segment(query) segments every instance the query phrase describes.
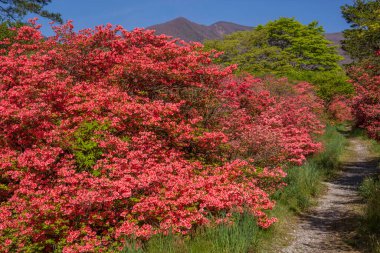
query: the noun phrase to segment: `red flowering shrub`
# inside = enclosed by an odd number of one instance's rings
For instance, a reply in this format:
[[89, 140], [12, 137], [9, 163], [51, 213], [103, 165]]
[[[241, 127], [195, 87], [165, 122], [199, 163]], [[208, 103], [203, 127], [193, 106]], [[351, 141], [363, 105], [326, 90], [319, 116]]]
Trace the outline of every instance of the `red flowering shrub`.
[[328, 110], [334, 120], [341, 123], [347, 121], [351, 121], [353, 120], [352, 103], [351, 98], [349, 98], [342, 96], [335, 96], [330, 103], [328, 107]]
[[277, 219], [267, 217], [264, 211], [274, 207], [269, 195], [282, 185], [281, 180], [285, 175], [280, 166], [290, 162], [301, 163], [307, 155], [317, 151], [321, 145], [313, 140], [313, 135], [321, 133], [322, 127], [314, 111], [320, 104], [306, 83], [293, 87], [283, 80], [277, 83], [289, 86], [289, 93], [271, 95], [267, 82], [250, 77], [240, 80], [231, 75], [233, 67], [223, 68], [212, 64], [213, 53], [202, 52], [199, 44], [188, 44], [139, 29], [129, 32], [119, 27], [106, 26], [74, 33], [70, 24], [56, 28], [56, 36], [44, 39], [36, 27], [18, 28], [14, 43], [3, 41], [7, 49], [0, 52], [0, 240], [2, 252], [21, 252], [25, 250], [47, 252], [60, 248], [64, 252], [114, 252], [124, 245], [127, 236], [149, 238], [152, 234], [173, 232], [187, 233], [196, 226], [212, 222], [214, 216], [229, 221], [232, 212], [251, 211], [262, 228], [268, 227]]
[[[228, 104], [228, 108], [233, 109], [232, 116], [235, 120], [231, 122], [230, 117], [223, 119], [223, 128], [227, 134], [233, 148], [234, 157], [239, 157], [254, 158], [256, 164], [267, 166], [289, 162], [300, 164], [305, 160], [307, 155], [317, 152], [321, 148], [321, 144], [313, 141], [313, 135], [321, 134], [324, 126], [321, 123], [317, 115], [322, 113], [323, 109], [322, 101], [313, 94], [313, 89], [311, 85], [307, 83], [301, 83], [294, 86], [288, 83], [286, 79], [274, 80], [262, 80], [249, 77], [242, 80], [229, 81], [227, 86], [225, 87], [224, 92], [228, 97], [228, 101], [233, 101]], [[280, 85], [282, 90], [287, 92], [274, 92], [282, 95], [272, 95], [269, 90], [279, 90]]]
[[356, 96], [354, 97], [352, 106], [354, 115], [358, 126], [366, 129], [368, 133], [371, 137], [375, 139], [380, 140], [380, 77], [379, 73], [380, 69], [379, 64], [377, 64], [368, 66], [366, 65], [359, 67], [354, 67], [350, 70], [350, 74], [353, 80], [352, 81], [355, 87], [356, 92]]

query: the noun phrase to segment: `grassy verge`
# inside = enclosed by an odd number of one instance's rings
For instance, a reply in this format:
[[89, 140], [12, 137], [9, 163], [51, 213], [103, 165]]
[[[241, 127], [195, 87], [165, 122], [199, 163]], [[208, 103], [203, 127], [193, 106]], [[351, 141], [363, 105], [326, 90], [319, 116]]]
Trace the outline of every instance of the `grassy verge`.
[[289, 209], [297, 212], [299, 211], [303, 211], [313, 204], [313, 199], [322, 191], [322, 181], [330, 178], [334, 176], [340, 167], [340, 157], [346, 144], [346, 138], [336, 130], [336, 128], [329, 126], [322, 138], [322, 142], [324, 143], [324, 151], [310, 158], [302, 167], [291, 168], [287, 171], [288, 175], [286, 179], [288, 186], [275, 197], [281, 204], [286, 205]]
[[[364, 240], [371, 252], [380, 253], [380, 174], [378, 174], [373, 177], [365, 179], [362, 184], [360, 188], [360, 192], [365, 201], [365, 205], [361, 229], [362, 240]], [[380, 158], [380, 143], [373, 140], [368, 139], [363, 133], [357, 133], [362, 136], [360, 137], [365, 139], [369, 142], [370, 148], [371, 153], [374, 158]], [[380, 168], [380, 163], [378, 163], [378, 168]]]
[[372, 252], [380, 253], [380, 192], [380, 182], [378, 177], [376, 178], [369, 178], [364, 181], [360, 188], [361, 194], [364, 198], [366, 202], [364, 213], [362, 230], [362, 234], [367, 245]]
[[303, 166], [291, 168], [287, 171], [288, 175], [286, 179], [287, 186], [273, 196], [277, 203], [275, 208], [269, 214], [278, 218], [280, 221], [268, 229], [264, 230], [258, 227], [254, 218], [250, 214], [236, 215], [237, 222], [232, 225], [221, 225], [210, 228], [199, 228], [194, 234], [185, 237], [173, 235], [165, 236], [159, 235], [152, 238], [144, 245], [143, 249], [137, 246], [137, 242], [131, 242], [123, 252], [134, 253], [150, 252], [159, 253], [178, 253], [182, 252], [197, 253], [236, 253], [259, 252], [270, 252], [277, 248], [281, 248], [289, 241], [288, 234], [289, 229], [293, 225], [296, 214], [305, 210], [314, 204], [314, 199], [323, 191], [322, 181], [332, 176], [339, 167], [339, 157], [343, 150], [346, 143], [346, 138], [333, 127], [328, 127], [322, 138], [325, 147], [324, 151], [312, 157]]

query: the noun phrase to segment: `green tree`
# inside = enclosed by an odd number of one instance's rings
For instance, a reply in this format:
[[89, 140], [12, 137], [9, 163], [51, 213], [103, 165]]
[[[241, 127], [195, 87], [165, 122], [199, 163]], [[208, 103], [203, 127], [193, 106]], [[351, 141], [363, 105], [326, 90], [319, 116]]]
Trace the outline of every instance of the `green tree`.
[[303, 80], [313, 82], [318, 88], [318, 92], [323, 99], [330, 100], [335, 94], [350, 93], [353, 91], [352, 86], [348, 82], [343, 70], [339, 65], [339, 61], [343, 59], [337, 52], [337, 48], [329, 41], [325, 38], [323, 28], [316, 22], [304, 25], [292, 18], [281, 18], [263, 25], [260, 25], [250, 31], [243, 31], [234, 33], [226, 36], [221, 40], [213, 40], [204, 42], [206, 50], [214, 49], [218, 51], [223, 51], [224, 53], [217, 61], [223, 65], [238, 64], [238, 71], [243, 72], [248, 72], [260, 76], [271, 74], [288, 77], [295, 80]]
[[[0, 41], [1, 41], [6, 38], [11, 38], [16, 35], [16, 32], [11, 30], [10, 28], [9, 30], [9, 26], [7, 22], [6, 24], [4, 21], [4, 23], [0, 23]], [[18, 24], [16, 24], [16, 26], [21, 26]], [[1, 45], [0, 47], [1, 49]]]
[[355, 0], [352, 5], [345, 5], [341, 7], [343, 16], [351, 26], [351, 29], [344, 30], [344, 35], [345, 39], [342, 43], [343, 47], [355, 61], [360, 61], [372, 56], [376, 51], [380, 50], [380, 0]]
[[268, 42], [270, 40], [269, 35], [266, 30], [260, 28], [253, 31], [241, 31], [225, 36], [223, 40], [212, 40], [204, 42], [206, 50], [213, 49], [224, 52], [216, 61], [225, 65], [238, 64], [240, 71], [254, 73], [260, 75], [268, 73], [289, 71], [292, 68], [290, 64], [290, 57], [288, 53], [275, 46], [271, 46]]
[[308, 25], [304, 25], [292, 18], [282, 18], [257, 27], [250, 31], [244, 31], [225, 36], [223, 40], [206, 41], [205, 44], [206, 49], [215, 49], [226, 53], [218, 61], [227, 64], [235, 63], [239, 65], [240, 70], [251, 72], [256, 74], [279, 73], [286, 73], [293, 70], [310, 71], [308, 70], [319, 71], [335, 70], [340, 69], [338, 62], [343, 58], [337, 54], [336, 47], [331, 46], [331, 42], [324, 38], [324, 31], [322, 27], [318, 26], [317, 22], [313, 22]]
[[49, 4], [53, 0], [0, 0], [0, 23], [7, 22], [18, 22], [22, 20], [28, 13], [33, 13], [60, 23], [62, 23], [62, 19], [60, 14], [50, 12], [44, 9], [45, 6]]

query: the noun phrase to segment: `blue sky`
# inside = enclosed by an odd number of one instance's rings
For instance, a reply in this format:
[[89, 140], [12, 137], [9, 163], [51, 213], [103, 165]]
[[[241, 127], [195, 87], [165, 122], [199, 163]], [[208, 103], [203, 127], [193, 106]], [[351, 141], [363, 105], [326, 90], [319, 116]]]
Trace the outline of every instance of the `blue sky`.
[[[128, 29], [132, 29], [136, 27], [145, 27], [155, 24], [162, 23], [180, 16], [185, 17], [195, 22], [208, 25], [218, 21], [229, 21], [244, 25], [255, 26], [259, 24], [264, 24], [279, 17], [293, 17], [305, 24], [317, 19], [327, 32], [337, 32], [349, 27], [341, 16], [340, 7], [345, 4], [351, 4], [353, 0], [202, 0], [109, 0], [53, 0], [47, 9], [61, 13], [64, 20], [73, 20], [76, 30], [109, 23], [121, 25]], [[45, 35], [51, 34], [47, 20], [40, 19], [40, 23], [44, 26], [42, 30]]]

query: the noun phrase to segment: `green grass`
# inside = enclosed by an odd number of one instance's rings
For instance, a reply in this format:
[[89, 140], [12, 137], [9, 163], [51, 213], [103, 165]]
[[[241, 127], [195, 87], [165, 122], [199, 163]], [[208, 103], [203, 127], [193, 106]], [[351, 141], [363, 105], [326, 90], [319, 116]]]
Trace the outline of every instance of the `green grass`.
[[[365, 201], [365, 206], [364, 210], [361, 230], [362, 238], [366, 243], [371, 252], [380, 253], [380, 174], [373, 177], [365, 179], [360, 187], [360, 192]], [[367, 141], [368, 141], [371, 153], [374, 158], [380, 159], [380, 143], [375, 141], [368, 138], [363, 131], [357, 131], [356, 134]], [[380, 169], [380, 162], [378, 167]]]
[[363, 220], [362, 233], [364, 239], [367, 243], [367, 245], [371, 250], [373, 252], [380, 253], [380, 182], [379, 177], [375, 178], [367, 178], [362, 184], [360, 188], [361, 195], [364, 197], [366, 203]]
[[312, 205], [313, 205], [313, 199], [321, 192], [322, 188], [321, 182], [323, 178], [323, 173], [318, 169], [314, 163], [309, 162], [298, 168], [292, 168], [288, 170], [288, 175], [285, 181], [287, 185], [284, 190], [278, 191], [274, 198], [279, 202], [277, 203], [283, 205], [290, 210], [297, 213], [303, 211]]
[[380, 155], [380, 142], [378, 142], [372, 139], [369, 140], [370, 144], [370, 151], [377, 157], [379, 157]]
[[206, 228], [198, 230], [194, 237], [186, 243], [188, 252], [204, 252], [217, 253], [238, 252], [242, 253], [251, 251], [258, 243], [258, 239], [261, 232], [252, 216], [248, 214], [244, 214], [237, 217], [237, 222], [232, 225], [221, 225], [214, 228]]
[[305, 211], [315, 203], [315, 198], [323, 191], [322, 181], [334, 175], [340, 165], [339, 158], [343, 150], [346, 143], [346, 138], [337, 131], [335, 127], [329, 126], [321, 139], [324, 144], [324, 150], [319, 154], [309, 158], [307, 163], [299, 167], [292, 167], [287, 170], [288, 175], [286, 179], [287, 186], [283, 189], [275, 193], [273, 197], [277, 203], [275, 208], [269, 212], [269, 215], [279, 218], [279, 222], [265, 230], [258, 227], [255, 220], [251, 215], [247, 214], [240, 215], [236, 214], [236, 222], [232, 225], [221, 225], [214, 227], [199, 227], [192, 235], [184, 236], [170, 235], [166, 236], [160, 235], [155, 236], [145, 243], [143, 249], [137, 247], [138, 243], [131, 241], [123, 252], [128, 253], [140, 253], [144, 252], [153, 253], [180, 253], [184, 252], [195, 253], [235, 253], [258, 252], [269, 252], [273, 251], [273, 247], [281, 248], [290, 242], [286, 238], [295, 218], [296, 214]]
[[309, 158], [305, 164], [301, 166], [288, 169], [288, 175], [286, 179], [287, 187], [283, 190], [278, 192], [274, 197], [278, 202], [294, 212], [302, 212], [314, 204], [315, 197], [317, 197], [323, 190], [322, 181], [332, 178], [338, 172], [340, 165], [340, 157], [342, 154], [347, 143], [346, 138], [336, 130], [336, 128], [332, 126], [328, 126], [321, 140], [324, 144], [324, 151], [314, 156]]
[[190, 236], [166, 235], [168, 236], [159, 235], [152, 237], [144, 246], [144, 250], [138, 249], [135, 244], [130, 244], [130, 247], [125, 249], [123, 252], [134, 253], [146, 252], [159, 253], [177, 253], [184, 252], [197, 253], [201, 252], [218, 253], [226, 253], [233, 252], [240, 253], [253, 252], [259, 243], [259, 238], [264, 236], [264, 231], [258, 227], [254, 218], [249, 214], [243, 214], [241, 215], [236, 215], [236, 221], [234, 224], [230, 225], [225, 224], [213, 227], [200, 227], [195, 233]]
[[310, 163], [314, 164], [317, 168], [323, 172], [324, 178], [327, 179], [333, 177], [339, 169], [341, 165], [341, 156], [347, 144], [347, 140], [345, 136], [339, 132], [336, 127], [331, 126], [327, 126], [325, 133], [322, 137], [321, 140], [324, 145], [324, 150], [310, 159]]

